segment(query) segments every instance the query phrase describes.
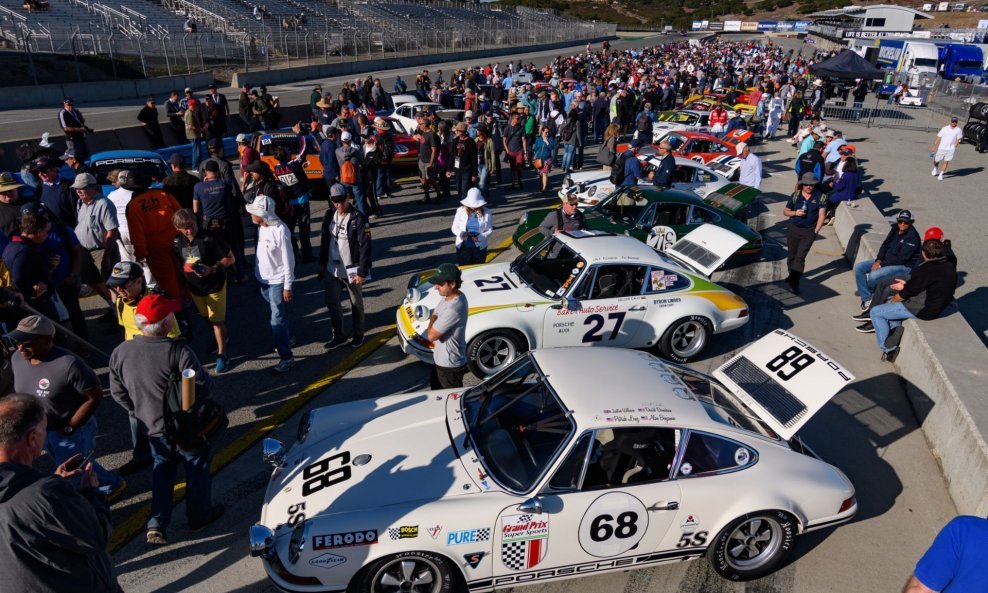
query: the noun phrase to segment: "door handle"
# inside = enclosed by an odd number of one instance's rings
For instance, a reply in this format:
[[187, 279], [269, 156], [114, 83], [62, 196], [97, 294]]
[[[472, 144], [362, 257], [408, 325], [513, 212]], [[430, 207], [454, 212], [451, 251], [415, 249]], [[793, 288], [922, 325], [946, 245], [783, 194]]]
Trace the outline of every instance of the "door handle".
[[635, 306], [630, 308], [629, 311], [641, 311], [646, 309], [646, 306], [642, 305], [638, 305], [640, 306]]
[[648, 511], [679, 510], [679, 505], [678, 501], [672, 501], [667, 503], [657, 503], [647, 508]]

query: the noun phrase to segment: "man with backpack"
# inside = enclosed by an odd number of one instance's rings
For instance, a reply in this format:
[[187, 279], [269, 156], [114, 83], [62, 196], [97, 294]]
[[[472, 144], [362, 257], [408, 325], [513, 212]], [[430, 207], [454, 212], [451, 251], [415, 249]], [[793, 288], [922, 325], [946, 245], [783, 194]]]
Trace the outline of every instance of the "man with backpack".
[[225, 508], [220, 504], [211, 505], [211, 448], [208, 440], [202, 439], [195, 449], [183, 449], [176, 443], [176, 439], [184, 440], [184, 435], [175, 434], [166, 421], [166, 398], [173, 396], [176, 389], [180, 391], [183, 371], [191, 370], [194, 374], [196, 399], [208, 398], [211, 383], [209, 375], [201, 366], [194, 352], [187, 344], [167, 337], [177, 322], [174, 313], [181, 309], [181, 305], [160, 295], [154, 294], [142, 298], [137, 308], [135, 319], [142, 334], [116, 347], [110, 357], [110, 390], [114, 399], [147, 426], [153, 461], [151, 512], [147, 525], [146, 542], [152, 545], [168, 544], [167, 531], [171, 518], [173, 493], [178, 465], [184, 466], [186, 482], [186, 509], [189, 530], [193, 532], [201, 530], [221, 517]]
[[336, 150], [336, 157], [340, 173], [340, 183], [353, 195], [356, 209], [363, 215], [367, 215], [363, 192], [360, 184], [361, 176], [360, 170], [362, 159], [360, 150], [353, 146], [353, 135], [348, 131], [344, 131], [341, 135], [342, 146]]
[[391, 183], [391, 169], [395, 153], [395, 147], [394, 140], [390, 132], [392, 128], [387, 121], [380, 117], [375, 117], [373, 123], [375, 134], [378, 157], [378, 165], [376, 179], [376, 192], [379, 199], [388, 199], [392, 198]]
[[638, 147], [632, 146], [632, 147], [618, 154], [611, 172], [610, 179], [615, 187], [632, 187], [637, 185], [638, 181], [643, 175], [641, 163], [637, 157], [638, 151]]
[[656, 116], [653, 112], [651, 103], [645, 103], [644, 108], [637, 116], [635, 125], [637, 132], [637, 137], [633, 140], [633, 144], [638, 147], [652, 143], [653, 137], [653, 124], [656, 120]]

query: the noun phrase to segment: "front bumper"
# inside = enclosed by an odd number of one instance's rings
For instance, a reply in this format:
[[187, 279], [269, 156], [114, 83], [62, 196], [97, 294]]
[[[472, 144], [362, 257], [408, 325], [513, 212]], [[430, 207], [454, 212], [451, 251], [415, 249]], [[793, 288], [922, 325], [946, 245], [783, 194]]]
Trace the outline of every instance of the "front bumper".
[[414, 356], [426, 364], [433, 364], [433, 355], [432, 350], [410, 338], [416, 333], [411, 320], [410, 306], [404, 303], [397, 309], [396, 316], [397, 334], [402, 352]]

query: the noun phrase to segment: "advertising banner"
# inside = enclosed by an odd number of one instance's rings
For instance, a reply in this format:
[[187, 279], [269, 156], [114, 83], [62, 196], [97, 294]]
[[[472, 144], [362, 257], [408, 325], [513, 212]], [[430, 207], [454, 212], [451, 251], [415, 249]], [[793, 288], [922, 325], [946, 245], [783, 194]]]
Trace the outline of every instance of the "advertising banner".
[[777, 31], [792, 31], [794, 28], [794, 22], [788, 21], [778, 21], [776, 28]]
[[776, 30], [778, 23], [777, 21], [759, 21], [757, 24], [757, 30], [761, 32], [773, 32]]
[[702, 22], [700, 21], [693, 21], [692, 24], [692, 30], [696, 31], [700, 30], [702, 26]]
[[797, 32], [807, 32], [809, 24], [809, 21], [796, 21], [794, 24], [794, 30]]
[[755, 32], [759, 30], [757, 22], [742, 22], [741, 27], [741, 31], [748, 32]]
[[742, 23], [741, 21], [724, 21], [724, 32], [741, 32]]

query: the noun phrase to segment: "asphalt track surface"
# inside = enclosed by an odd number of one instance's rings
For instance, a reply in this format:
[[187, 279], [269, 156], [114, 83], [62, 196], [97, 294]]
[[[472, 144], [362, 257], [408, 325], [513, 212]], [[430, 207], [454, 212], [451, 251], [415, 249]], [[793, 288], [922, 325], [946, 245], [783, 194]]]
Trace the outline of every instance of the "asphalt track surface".
[[[831, 228], [825, 228], [810, 254], [804, 294], [796, 298], [780, 287], [784, 274], [784, 224], [780, 204], [792, 186], [792, 150], [780, 140], [755, 149], [763, 155], [767, 174], [757, 225], [767, 239], [761, 262], [717, 273], [713, 279], [739, 292], [751, 306], [751, 321], [742, 329], [718, 337], [695, 367], [710, 371], [751, 341], [777, 327], [789, 329], [834, 355], [859, 378], [836, 398], [802, 431], [811, 446], [848, 475], [858, 490], [859, 516], [849, 525], [801, 538], [788, 564], [774, 575], [743, 585], [720, 580], [702, 560], [536, 587], [545, 591], [742, 591], [761, 592], [897, 590], [937, 530], [956, 512], [893, 368], [880, 362], [873, 336], [854, 333], [849, 315], [854, 313], [853, 280]], [[298, 341], [295, 370], [283, 377], [269, 372], [278, 359], [272, 352], [266, 306], [252, 283], [230, 287], [230, 353], [235, 367], [216, 379], [218, 396], [231, 412], [231, 426], [215, 445], [213, 497], [227, 507], [226, 516], [200, 534], [187, 533], [183, 504], [175, 510], [168, 547], [146, 549], [142, 536], [149, 500], [150, 471], [131, 476], [125, 497], [113, 506], [116, 529], [112, 547], [121, 582], [126, 591], [273, 591], [258, 560], [248, 558], [246, 532], [258, 517], [270, 468], [261, 464], [257, 439], [267, 434], [291, 443], [299, 413], [312, 407], [427, 388], [428, 368], [401, 353], [393, 336], [394, 311], [402, 297], [409, 274], [453, 259], [453, 242], [449, 229], [456, 202], [426, 208], [415, 203], [420, 196], [404, 181], [405, 190], [384, 204], [385, 216], [374, 224], [374, 279], [365, 292], [369, 340], [357, 353], [345, 347], [326, 354], [322, 346], [330, 330], [314, 265], [300, 265], [291, 315]], [[496, 246], [508, 238], [522, 212], [555, 202], [532, 191], [535, 181], [529, 173], [526, 192], [505, 193], [504, 186], [495, 190], [492, 202], [496, 228], [491, 244]], [[126, 414], [108, 398], [98, 412], [100, 461], [108, 468], [118, 467], [130, 456]], [[211, 368], [212, 338], [204, 321], [197, 319], [193, 347]], [[872, 149], [867, 167], [873, 176], [884, 167], [904, 173], [901, 163], [886, 163], [885, 152]], [[120, 340], [116, 335], [101, 335], [92, 323], [96, 343], [108, 351]], [[889, 147], [884, 131], [871, 131], [867, 146]], [[325, 204], [318, 203], [313, 214], [312, 229], [318, 229]], [[296, 83], [297, 91], [307, 97], [310, 83]], [[972, 179], [970, 175], [943, 182], [960, 185]], [[596, 148], [588, 148], [588, 164], [592, 164]], [[514, 257], [511, 249], [499, 258]]]

